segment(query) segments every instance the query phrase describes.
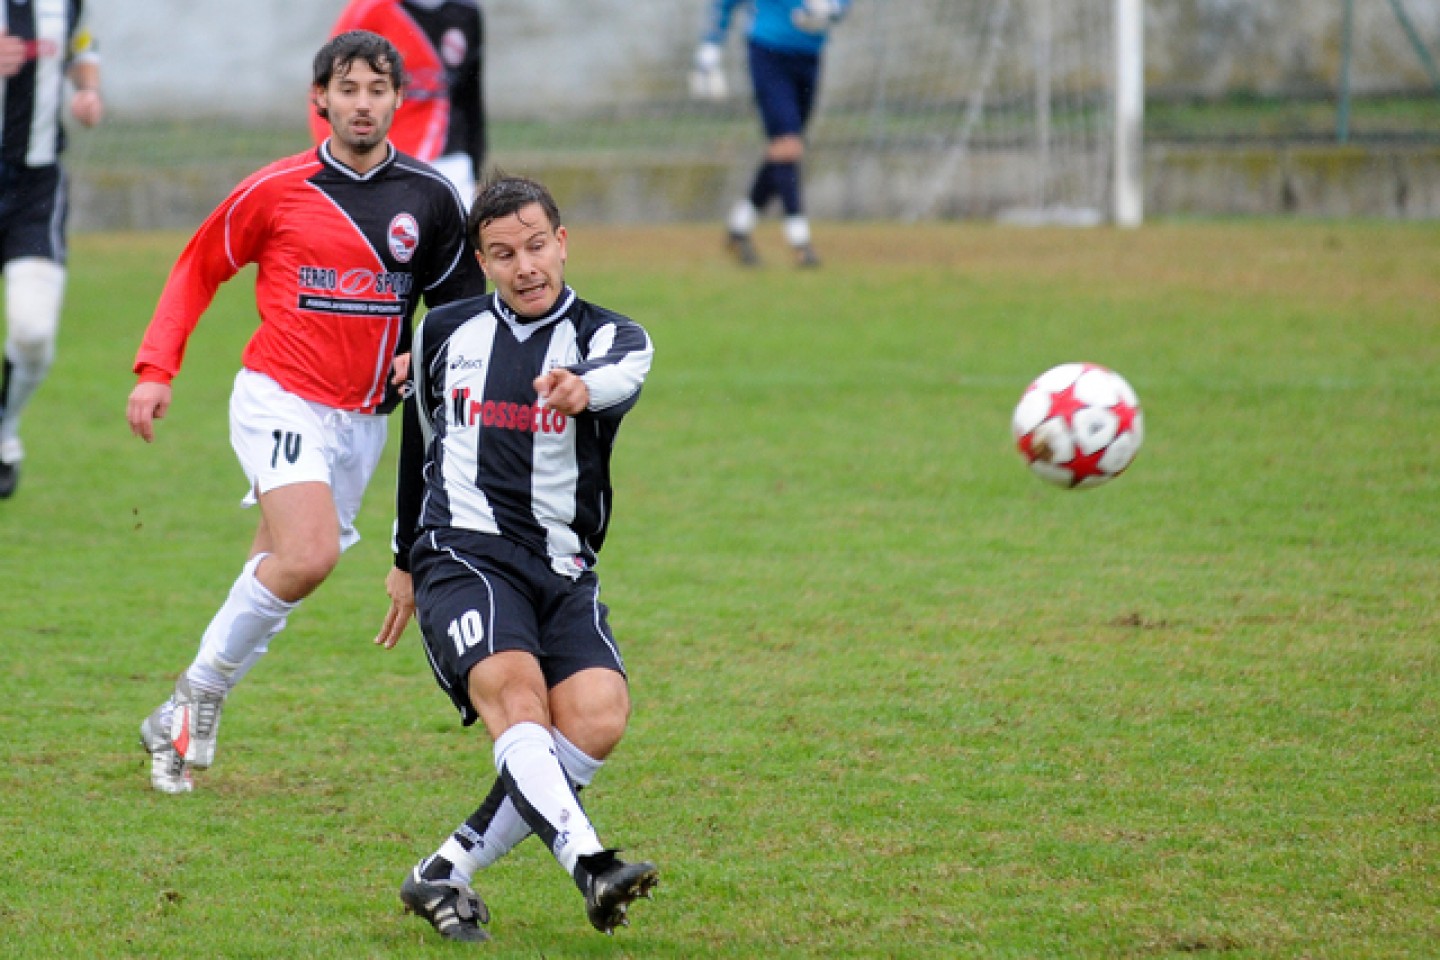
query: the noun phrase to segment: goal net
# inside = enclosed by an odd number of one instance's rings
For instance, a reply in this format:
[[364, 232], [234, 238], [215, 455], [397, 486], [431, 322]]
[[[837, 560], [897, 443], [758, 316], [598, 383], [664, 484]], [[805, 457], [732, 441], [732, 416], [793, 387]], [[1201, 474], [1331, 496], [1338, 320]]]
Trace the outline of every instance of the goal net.
[[[821, 90], [805, 163], [806, 202], [812, 217], [884, 219], [995, 218], [1088, 223], [1110, 218], [1115, 188], [1115, 8], [1122, 0], [857, 0], [826, 48]], [[764, 145], [746, 68], [743, 13], [724, 49], [730, 96], [719, 102], [691, 99], [686, 79], [709, 0], [638, 4], [622, 0], [486, 0], [485, 78], [492, 165], [548, 178], [575, 219], [626, 221], [713, 220], [745, 190]], [[110, 117], [95, 131], [76, 131], [70, 153], [78, 228], [192, 228], [236, 181], [269, 160], [304, 148], [307, 64], [344, 3], [328, 0], [275, 17], [277, 36], [263, 36], [259, 12], [230, 28], [208, 20], [202, 29], [228, 31], [227, 56], [236, 64], [265, 64], [265, 70], [185, 61], [196, 44], [149, 49], [169, 34], [146, 26], [143, 10], [100, 26], [109, 49], [126, 51], [106, 61]], [[236, 80], [275, 87], [234, 90]], [[284, 0], [254, 0], [257, 7], [282, 5]]]
[[[993, 218], [1088, 223], [1108, 219], [1113, 205], [1114, 147], [1114, 0], [857, 0], [826, 48], [819, 105], [808, 136], [805, 181], [808, 208], [818, 217], [879, 219]], [[557, 169], [587, 163], [625, 181], [624, 169], [633, 174], [624, 208], [639, 220], [671, 213], [680, 218], [710, 217], [745, 189], [762, 149], [762, 137], [749, 89], [742, 21], [734, 24], [723, 53], [730, 96], [718, 103], [687, 98], [683, 78], [699, 34], [706, 0], [669, 5], [668, 21], [651, 26], [668, 36], [662, 56], [664, 80], [656, 83], [632, 51], [624, 74], [607, 77], [603, 62], [556, 101], [569, 105], [513, 127], [508, 149], [527, 163]], [[498, 153], [506, 150], [504, 117], [497, 116]], [[498, 31], [500, 6], [486, 7]]]

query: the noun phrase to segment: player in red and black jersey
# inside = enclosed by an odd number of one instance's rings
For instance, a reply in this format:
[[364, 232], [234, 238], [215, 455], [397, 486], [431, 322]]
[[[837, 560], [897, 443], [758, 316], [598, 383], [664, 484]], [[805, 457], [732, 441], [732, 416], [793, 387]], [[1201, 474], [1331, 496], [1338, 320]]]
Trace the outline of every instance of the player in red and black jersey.
[[395, 150], [387, 135], [402, 96], [403, 62], [395, 47], [378, 34], [356, 31], [333, 38], [315, 57], [313, 95], [332, 132], [319, 147], [272, 164], [246, 179], [201, 226], [173, 268], [133, 365], [139, 381], [130, 396], [126, 415], [133, 432], [149, 442], [172, 400], [171, 381], [180, 371], [187, 341], [220, 285], [249, 263], [258, 264], [256, 299], [261, 323], [245, 349], [230, 401], [231, 440], [249, 484], [247, 503], [259, 502], [261, 516], [249, 559], [202, 638], [199, 652], [169, 698], [141, 724], [142, 741], [152, 756], [152, 786], [172, 794], [192, 790], [190, 770], [211, 765], [224, 697], [262, 655], [298, 604], [327, 578], [343, 550], [359, 539], [352, 525], [385, 443], [387, 394], [395, 398], [408, 373], [410, 323], [419, 298], [431, 307], [484, 292], [484, 279], [464, 231], [464, 208], [454, 188], [432, 168]]
[[[397, 46], [405, 62], [408, 76], [406, 98], [397, 113], [390, 137], [399, 149], [433, 165], [456, 185], [468, 207], [483, 165], [487, 146], [483, 90], [483, 16], [477, 0], [351, 0], [333, 27], [334, 35], [350, 30], [368, 30], [383, 35]], [[312, 131], [317, 143], [329, 134], [324, 123], [312, 117]]]

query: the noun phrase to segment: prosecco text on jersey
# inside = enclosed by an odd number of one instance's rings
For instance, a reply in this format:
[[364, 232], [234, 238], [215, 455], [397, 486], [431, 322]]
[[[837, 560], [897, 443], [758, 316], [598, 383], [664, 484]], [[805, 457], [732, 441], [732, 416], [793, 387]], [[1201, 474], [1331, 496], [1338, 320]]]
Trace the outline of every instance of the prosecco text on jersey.
[[487, 427], [537, 433], [563, 433], [568, 423], [566, 415], [552, 408], [538, 405], [488, 400], [483, 402], [472, 400], [470, 387], [453, 389], [451, 396], [452, 422], [462, 426], [474, 426], [477, 422]]

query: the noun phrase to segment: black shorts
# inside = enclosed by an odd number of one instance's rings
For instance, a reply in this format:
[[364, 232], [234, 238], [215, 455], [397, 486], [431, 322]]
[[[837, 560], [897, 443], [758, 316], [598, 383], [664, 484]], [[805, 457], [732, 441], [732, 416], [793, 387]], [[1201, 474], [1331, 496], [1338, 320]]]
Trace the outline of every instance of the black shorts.
[[599, 601], [600, 581], [592, 570], [573, 580], [554, 572], [546, 558], [501, 537], [449, 530], [428, 531], [417, 540], [410, 557], [418, 619], [434, 676], [459, 711], [464, 725], [472, 725], [479, 717], [469, 699], [467, 679], [470, 669], [492, 653], [519, 649], [536, 656], [549, 688], [586, 668], [604, 668], [626, 673], [619, 649], [608, 623], [608, 607]]
[[751, 41], [749, 45], [749, 64], [756, 103], [767, 138], [803, 134], [815, 104], [819, 84], [820, 58], [816, 55], [778, 51]]
[[0, 264], [27, 257], [43, 258], [64, 264], [65, 260], [65, 228], [67, 212], [66, 176], [58, 165], [31, 168], [0, 162]]

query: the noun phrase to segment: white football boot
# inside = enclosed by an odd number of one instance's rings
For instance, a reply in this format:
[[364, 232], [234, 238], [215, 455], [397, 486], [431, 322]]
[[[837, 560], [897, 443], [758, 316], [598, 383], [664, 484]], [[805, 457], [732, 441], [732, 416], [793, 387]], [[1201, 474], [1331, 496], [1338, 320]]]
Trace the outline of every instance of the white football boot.
[[192, 687], [187, 676], [182, 675], [177, 683], [173, 697], [174, 709], [170, 730], [170, 741], [189, 767], [205, 769], [212, 765], [216, 747], [220, 718], [225, 698], [225, 693], [214, 693]]
[[172, 704], [168, 701], [155, 709], [140, 725], [141, 743], [151, 756], [151, 779], [153, 790], [169, 794], [179, 794], [193, 791], [193, 780], [183, 757], [171, 741], [164, 715]]

